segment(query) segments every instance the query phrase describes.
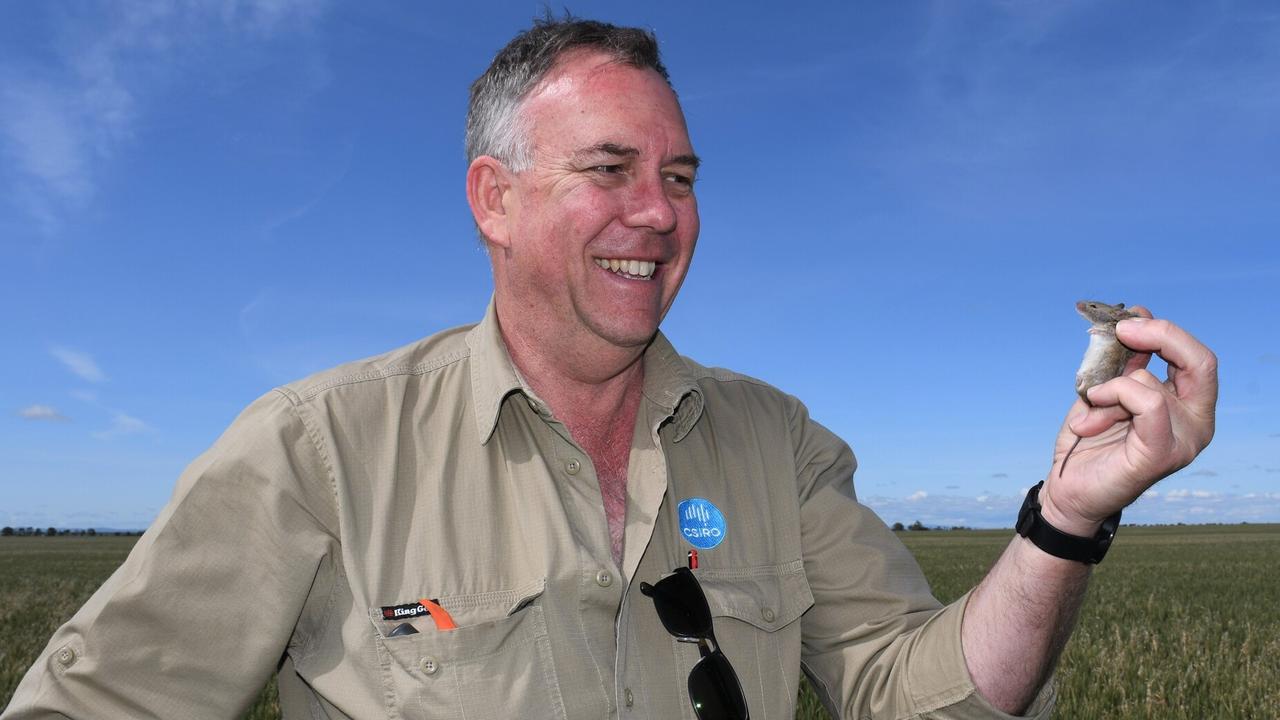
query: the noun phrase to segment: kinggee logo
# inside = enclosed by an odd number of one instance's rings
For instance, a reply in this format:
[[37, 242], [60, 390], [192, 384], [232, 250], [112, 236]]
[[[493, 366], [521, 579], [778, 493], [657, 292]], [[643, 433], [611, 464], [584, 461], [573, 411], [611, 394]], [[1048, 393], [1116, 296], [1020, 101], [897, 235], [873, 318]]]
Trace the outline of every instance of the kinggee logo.
[[384, 619], [389, 620], [404, 618], [410, 618], [428, 614], [427, 609], [420, 603], [413, 603], [394, 606], [385, 606], [380, 609]]

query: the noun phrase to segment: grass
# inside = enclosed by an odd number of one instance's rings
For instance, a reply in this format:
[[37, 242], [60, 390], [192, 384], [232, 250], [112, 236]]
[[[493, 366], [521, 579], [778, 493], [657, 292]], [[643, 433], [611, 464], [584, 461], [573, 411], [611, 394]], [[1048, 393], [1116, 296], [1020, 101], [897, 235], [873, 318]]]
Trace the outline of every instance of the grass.
[[[55, 537], [0, 537], [0, 636], [0, 708], [6, 707], [18, 683], [44, 647], [54, 631], [71, 616], [124, 560], [138, 537], [103, 536], [93, 537], [59, 536]], [[273, 720], [280, 717], [274, 679], [268, 683], [244, 720]]]
[[[1124, 527], [1107, 559], [1096, 572], [1079, 626], [1060, 664], [1057, 719], [1102, 718], [1178, 720], [1271, 720], [1280, 716], [1280, 572], [1280, 525], [1238, 525], [1143, 528]], [[6, 705], [17, 683], [60, 623], [70, 616], [124, 558], [136, 537], [5, 537], [0, 540], [0, 706]], [[937, 596], [945, 602], [956, 598], [978, 581], [1011, 537], [1008, 530], [900, 533], [919, 561]], [[279, 718], [273, 682], [266, 687], [246, 720]], [[805, 687], [801, 695], [797, 719], [818, 720], [828, 717]]]

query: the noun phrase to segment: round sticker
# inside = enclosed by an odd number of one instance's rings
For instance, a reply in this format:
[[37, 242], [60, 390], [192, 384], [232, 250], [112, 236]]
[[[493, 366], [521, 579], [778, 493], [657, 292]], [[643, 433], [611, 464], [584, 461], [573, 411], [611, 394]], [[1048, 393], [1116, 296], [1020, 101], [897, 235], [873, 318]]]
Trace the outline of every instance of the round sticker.
[[726, 534], [726, 522], [723, 513], [709, 500], [695, 497], [683, 500], [678, 504], [681, 532], [687, 542], [700, 549], [710, 549], [716, 547], [723, 541]]

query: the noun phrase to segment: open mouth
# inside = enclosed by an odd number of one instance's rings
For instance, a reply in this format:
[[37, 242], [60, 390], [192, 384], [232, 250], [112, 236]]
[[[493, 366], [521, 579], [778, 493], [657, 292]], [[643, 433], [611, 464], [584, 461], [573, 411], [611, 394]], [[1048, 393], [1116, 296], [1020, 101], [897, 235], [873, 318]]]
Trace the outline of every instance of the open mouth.
[[595, 261], [597, 265], [616, 274], [629, 279], [640, 280], [651, 280], [656, 267], [656, 262], [630, 259], [612, 259], [596, 258]]

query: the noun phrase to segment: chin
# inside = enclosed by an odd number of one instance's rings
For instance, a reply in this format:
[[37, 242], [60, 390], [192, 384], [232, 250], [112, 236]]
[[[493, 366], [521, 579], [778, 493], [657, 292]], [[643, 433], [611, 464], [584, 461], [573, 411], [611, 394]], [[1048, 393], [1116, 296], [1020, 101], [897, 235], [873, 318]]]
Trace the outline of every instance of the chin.
[[616, 325], [599, 329], [598, 334], [612, 344], [621, 347], [634, 347], [647, 345], [657, 332], [658, 327], [655, 322], [643, 325], [631, 326], [620, 326]]

